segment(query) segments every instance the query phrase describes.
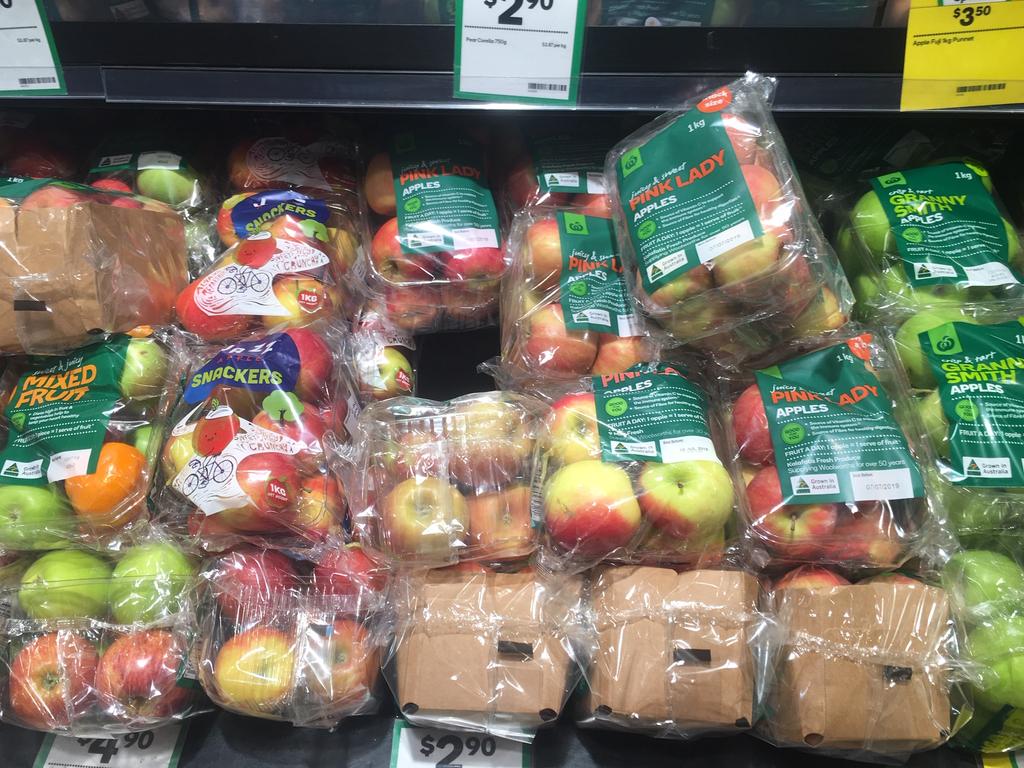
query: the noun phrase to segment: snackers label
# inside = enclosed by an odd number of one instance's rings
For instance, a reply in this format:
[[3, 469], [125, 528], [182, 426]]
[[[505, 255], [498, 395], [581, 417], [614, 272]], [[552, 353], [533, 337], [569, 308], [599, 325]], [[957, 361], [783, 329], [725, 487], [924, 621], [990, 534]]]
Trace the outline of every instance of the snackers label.
[[634, 336], [640, 333], [640, 322], [628, 297], [622, 273], [622, 265], [617, 255], [611, 220], [568, 212], [558, 211], [556, 215], [562, 254], [562, 268], [559, 278], [562, 311], [566, 327], [572, 330], [590, 330], [622, 336]]
[[717, 0], [605, 0], [602, 5], [602, 24], [612, 26], [706, 26], [715, 24], [719, 21], [713, 18]]
[[240, 388], [258, 392], [270, 392], [276, 390], [290, 392], [294, 390], [299, 373], [300, 359], [295, 343], [286, 333], [278, 333], [256, 340], [239, 342], [224, 348], [213, 358], [188, 378], [183, 395], [184, 400], [191, 405], [205, 401], [217, 387]]
[[865, 363], [871, 335], [867, 334], [755, 373], [767, 416], [784, 503], [804, 504], [916, 498], [924, 495], [921, 474], [911, 455], [904, 433], [894, 420], [891, 398]]
[[574, 136], [569, 133], [531, 139], [529, 144], [540, 192], [602, 194], [606, 191], [603, 174], [604, 159], [608, 148], [607, 143], [590, 138]]
[[284, 185], [330, 190], [339, 188], [355, 189], [355, 182], [343, 160], [348, 151], [342, 143], [328, 140], [314, 142], [307, 145], [299, 144], [285, 137], [267, 137], [253, 142], [246, 153], [245, 166], [253, 178], [248, 187]]
[[731, 92], [726, 88], [708, 97], [696, 108], [672, 122], [642, 145], [623, 154], [616, 169], [621, 204], [631, 241], [637, 256], [643, 288], [649, 294], [698, 266], [762, 236], [762, 225], [723, 121], [723, 109], [731, 100]]
[[603, 462], [648, 461], [670, 463], [695, 460], [720, 462], [711, 439], [707, 416], [707, 401], [703, 392], [684, 377], [678, 369], [659, 363], [638, 364], [625, 373], [592, 377]]
[[498, 248], [500, 239], [497, 212], [485, 173], [483, 152], [479, 145], [466, 137], [456, 137], [449, 140], [428, 140], [422, 136], [407, 133], [397, 136], [392, 153], [392, 168], [397, 204], [399, 242], [404, 253], [431, 253], [478, 248]]
[[927, 398], [919, 403], [922, 419], [936, 442], [940, 434], [948, 439], [948, 447], [943, 445], [940, 453], [949, 463], [943, 462], [943, 473], [950, 481], [964, 486], [985, 487], [1024, 487], [1024, 326], [1019, 322], [983, 326], [957, 322], [943, 325], [920, 334], [920, 341], [938, 384], [938, 401]]
[[[871, 180], [872, 186], [892, 230], [892, 238], [909, 282], [915, 287], [949, 284], [969, 286], [995, 286], [1020, 283], [1019, 275], [1009, 266], [1010, 256], [1019, 257], [1019, 246], [1016, 235], [1004, 220], [983, 181], [989, 175], [980, 168], [965, 163], [952, 163], [892, 173]], [[865, 220], [853, 222], [861, 229], [872, 223]]]
[[121, 408], [119, 386], [130, 338], [117, 335], [106, 341], [84, 347], [62, 357], [31, 357], [27, 371], [17, 381], [4, 412], [8, 430], [7, 445], [0, 453], [0, 484], [21, 484], [45, 486], [49, 483], [95, 472], [111, 416]]
[[238, 201], [230, 210], [231, 223], [236, 235], [241, 238], [247, 238], [259, 233], [275, 220], [285, 216], [294, 221], [306, 236], [326, 242], [330, 240], [326, 226], [330, 215], [327, 204], [324, 200], [308, 196], [293, 190], [273, 190], [253, 194]]

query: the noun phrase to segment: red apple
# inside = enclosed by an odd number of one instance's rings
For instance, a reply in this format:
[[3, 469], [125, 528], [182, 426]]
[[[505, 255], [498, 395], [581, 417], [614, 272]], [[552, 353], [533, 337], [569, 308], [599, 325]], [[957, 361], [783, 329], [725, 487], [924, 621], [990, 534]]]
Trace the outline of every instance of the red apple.
[[293, 561], [280, 552], [248, 546], [240, 546], [217, 558], [207, 570], [217, 602], [223, 614], [239, 624], [248, 625], [261, 622], [269, 604], [273, 601], [275, 595], [280, 595], [297, 586], [298, 578]]
[[302, 400], [318, 404], [326, 393], [327, 384], [333, 371], [334, 360], [330, 349], [320, 335], [307, 328], [294, 328], [284, 332], [294, 342], [298, 352], [300, 363], [300, 370], [294, 393]]
[[191, 697], [189, 690], [178, 684], [178, 674], [185, 661], [188, 650], [182, 638], [165, 629], [152, 629], [138, 631], [118, 637], [105, 651], [99, 663], [95, 684], [101, 705], [119, 719], [129, 720], [166, 718], [181, 713]]
[[8, 695], [11, 711], [15, 718], [30, 727], [42, 730], [65, 728], [84, 715], [90, 706], [94, 690], [93, 685], [99, 658], [94, 644], [67, 629], [35, 637], [18, 651], [10, 667]]
[[462, 485], [484, 490], [504, 487], [520, 472], [525, 461], [532, 452], [534, 442], [526, 435], [526, 415], [512, 404], [497, 398], [460, 404], [454, 413], [446, 419], [445, 428], [447, 440], [446, 450], [448, 469], [455, 481]]
[[[685, 302], [690, 299], [711, 289], [713, 283], [711, 270], [706, 265], [698, 265], [657, 288], [648, 296], [651, 311], [657, 312]], [[642, 285], [640, 275], [638, 271], [637, 276], [637, 284]]]
[[750, 164], [743, 164], [741, 168], [746, 184], [756, 209], [762, 219], [771, 220], [773, 208], [783, 202], [783, 194], [780, 183], [773, 173], [762, 166]]
[[648, 337], [620, 337], [609, 334], [600, 334], [598, 352], [596, 359], [590, 371], [592, 375], [609, 375], [624, 372], [636, 364], [656, 359], [657, 353], [655, 342]]
[[885, 502], [860, 502], [855, 511], [845, 510], [840, 513], [833, 537], [827, 549], [828, 555], [839, 562], [850, 562], [881, 567], [897, 565], [905, 548], [903, 540], [905, 535], [893, 518], [891, 511]]
[[849, 581], [833, 571], [822, 567], [814, 566], [801, 566], [788, 572], [776, 582], [774, 588], [780, 590], [789, 588], [822, 589], [838, 586], [849, 585]]
[[772, 465], [759, 470], [747, 486], [747, 496], [752, 518], [752, 530], [774, 553], [782, 557], [795, 560], [812, 559], [820, 555], [829, 543], [836, 529], [838, 517], [838, 510], [835, 504], [783, 505], [781, 488], [777, 469]]
[[[310, 649], [318, 656], [322, 655], [322, 660], [329, 670], [329, 675], [325, 678], [320, 674], [313, 674], [310, 683], [310, 694], [332, 712], [337, 712], [340, 707], [357, 705], [370, 698], [378, 672], [378, 651], [365, 628], [353, 619], [338, 619], [333, 622], [330, 633], [324, 638], [326, 647]], [[316, 669], [321, 671], [322, 667], [318, 662]]]
[[543, 504], [546, 528], [553, 541], [568, 552], [586, 557], [605, 557], [629, 543], [640, 527], [641, 513], [629, 476], [618, 466], [594, 460], [585, 460], [566, 465], [553, 474], [545, 485]]
[[441, 270], [444, 264], [438, 254], [428, 253], [404, 253], [399, 240], [398, 218], [392, 218], [383, 224], [374, 236], [371, 243], [371, 259], [378, 274], [386, 280], [399, 282], [432, 280]]
[[526, 233], [526, 274], [532, 288], [539, 290], [545, 290], [558, 285], [563, 263], [560, 234], [557, 221], [554, 217], [539, 220], [530, 225]]
[[258, 453], [243, 457], [239, 462], [236, 471], [237, 482], [250, 501], [252, 506], [236, 510], [227, 510], [220, 513], [230, 525], [238, 530], [265, 531], [268, 523], [274, 528], [282, 526], [294, 511], [298, 503], [301, 481], [296, 457], [278, 453]]
[[336, 289], [320, 280], [313, 277], [303, 276], [282, 276], [275, 279], [272, 290], [275, 297], [289, 314], [284, 316], [278, 315], [264, 315], [262, 324], [269, 329], [285, 324], [295, 326], [307, 324], [319, 317], [333, 313], [340, 303]]
[[444, 267], [444, 278], [455, 281], [483, 280], [500, 278], [505, 269], [504, 255], [500, 248], [474, 248], [449, 252], [443, 257]]
[[192, 441], [195, 452], [201, 456], [219, 455], [241, 431], [241, 425], [239, 417], [233, 411], [217, 409], [201, 417], [197, 423], [192, 434]]
[[332, 595], [359, 596], [382, 591], [386, 583], [387, 570], [372, 559], [359, 543], [351, 543], [343, 547], [337, 547], [330, 549], [322, 556], [313, 569], [313, 586], [317, 593]]
[[76, 164], [73, 156], [68, 152], [51, 145], [37, 135], [27, 133], [12, 141], [7, 157], [0, 166], [4, 168], [4, 175], [29, 178], [38, 178], [71, 180], [76, 174]]
[[611, 206], [611, 198], [606, 194], [577, 194], [574, 199], [574, 204], [582, 206], [579, 212], [584, 215], [600, 218], [604, 218], [608, 219], [612, 217]]
[[195, 302], [195, 293], [203, 278], [199, 278], [191, 283], [179, 294], [175, 303], [175, 312], [178, 320], [185, 329], [208, 341], [222, 341], [235, 338], [244, 334], [252, 321], [251, 317], [244, 315], [210, 315], [203, 311]]
[[134, 191], [130, 185], [124, 181], [114, 177], [100, 178], [89, 185], [96, 189], [111, 192], [118, 192], [128, 194], [132, 194]]
[[287, 408], [273, 413], [261, 410], [252, 421], [255, 425], [284, 436], [302, 444], [309, 450], [318, 455], [322, 452], [321, 445], [326, 426], [320, 412], [313, 406], [307, 403], [289, 401]]
[[417, 477], [398, 483], [381, 502], [381, 522], [387, 547], [391, 553], [404, 556], [419, 556], [436, 561], [453, 561], [464, 548], [469, 525], [467, 504], [461, 493], [443, 479], [429, 477]]
[[541, 370], [548, 370], [562, 373], [585, 374], [589, 372], [597, 357], [597, 334], [590, 331], [569, 331], [565, 326], [562, 308], [557, 304], [550, 304], [535, 312], [529, 319], [528, 336], [525, 347], [525, 356], [527, 364]]
[[469, 546], [471, 556], [487, 559], [524, 557], [530, 553], [534, 546], [534, 531], [532, 526], [529, 489], [522, 485], [513, 485], [502, 490], [473, 496], [468, 499], [470, 533]]
[[88, 194], [82, 191], [55, 185], [47, 185], [37, 189], [24, 198], [20, 205], [22, 211], [52, 208], [64, 208], [87, 202], [91, 199]]
[[743, 460], [756, 465], [774, 464], [774, 452], [766, 412], [758, 385], [754, 383], [747, 387], [736, 400], [733, 408], [732, 425], [740, 456]]
[[339, 481], [327, 475], [317, 474], [303, 479], [300, 489], [298, 503], [292, 525], [306, 538], [315, 541], [323, 541], [338, 528], [343, 520], [346, 509], [345, 495]]

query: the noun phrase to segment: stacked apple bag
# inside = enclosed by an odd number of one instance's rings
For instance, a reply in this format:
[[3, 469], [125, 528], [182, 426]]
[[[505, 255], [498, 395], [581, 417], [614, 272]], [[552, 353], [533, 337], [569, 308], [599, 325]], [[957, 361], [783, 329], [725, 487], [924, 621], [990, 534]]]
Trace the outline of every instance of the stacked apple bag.
[[618, 240], [632, 293], [647, 315], [682, 343], [691, 344], [722, 362], [738, 362], [770, 350], [782, 340], [834, 330], [846, 323], [851, 303], [848, 285], [808, 205], [769, 109], [775, 80], [750, 73], [727, 86], [688, 103], [684, 112], [665, 114], [619, 143], [608, 155], [604, 176], [610, 185]]
[[28, 728], [78, 736], [106, 737], [112, 734], [151, 729], [205, 711], [191, 660], [195, 635], [195, 565], [184, 552], [164, 538], [154, 536], [117, 554], [114, 560], [80, 548], [56, 550], [7, 566], [0, 596], [4, 608], [2, 669], [5, 683], [0, 704], [0, 720]]

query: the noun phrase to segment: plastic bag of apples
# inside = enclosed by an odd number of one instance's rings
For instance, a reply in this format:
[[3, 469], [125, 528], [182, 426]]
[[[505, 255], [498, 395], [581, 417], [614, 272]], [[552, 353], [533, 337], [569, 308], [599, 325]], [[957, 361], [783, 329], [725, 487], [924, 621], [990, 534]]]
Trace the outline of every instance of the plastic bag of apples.
[[379, 700], [379, 654], [388, 633], [382, 618], [386, 573], [357, 548], [348, 548], [334, 539], [329, 547], [324, 547], [317, 561], [296, 560], [277, 551], [241, 546], [207, 562], [203, 567], [200, 613], [203, 617], [198, 667], [199, 679], [210, 698], [220, 707], [249, 716], [286, 721], [301, 726], [332, 728], [347, 716], [376, 712]]
[[132, 335], [116, 334], [58, 356], [26, 356], [9, 358], [0, 385], [6, 405], [0, 427], [0, 550], [13, 551], [57, 549], [75, 542], [98, 548], [116, 549], [139, 534], [149, 517], [146, 502], [167, 423], [176, 399], [176, 387], [185, 363], [180, 335], [170, 328], [139, 328]]
[[407, 132], [396, 135], [388, 150], [374, 155], [368, 163], [364, 187], [366, 202], [375, 219], [366, 274], [368, 288], [379, 310], [385, 313], [397, 327], [413, 333], [481, 327], [493, 323], [497, 308], [499, 283], [506, 266], [501, 247], [501, 232], [489, 176], [489, 164], [484, 143], [469, 134], [456, 131], [446, 133]]
[[543, 522], [544, 538], [537, 564], [550, 571], [579, 571], [606, 560], [615, 562], [710, 567], [726, 558], [736, 533], [733, 479], [722, 461], [728, 455], [718, 416], [702, 388], [680, 364], [642, 363], [625, 372], [576, 381], [575, 386], [548, 390], [550, 405], [540, 446], [533, 501], [534, 518]]
[[540, 433], [546, 408], [539, 400], [519, 394], [494, 392], [468, 395], [445, 402], [403, 397], [369, 405], [361, 414], [357, 428], [358, 447], [351, 510], [353, 526], [363, 544], [396, 565], [437, 567], [465, 560], [501, 561], [528, 557], [536, 543], [530, 515], [530, 490], [535, 472], [535, 442]]
[[928, 545], [936, 530], [931, 501], [930, 452], [910, 401], [905, 378], [888, 341], [853, 326], [839, 336], [809, 338], [780, 349], [757, 363], [756, 370], [721, 377], [721, 398], [728, 406], [728, 431], [737, 484], [746, 490], [741, 496], [751, 561], [759, 567], [790, 567], [803, 563], [833, 565], [850, 572], [896, 567]]
[[2, 659], [5, 683], [0, 706], [0, 719], [27, 728], [77, 736], [100, 736], [151, 729], [207, 710], [190, 661], [195, 633], [195, 564], [182, 550], [165, 538], [153, 536], [120, 552], [113, 560], [94, 552], [76, 549], [55, 550], [20, 565], [21, 571], [0, 588], [0, 598], [7, 610], [3, 631], [5, 649]]
[[338, 329], [325, 322], [268, 335], [249, 338], [224, 347], [194, 347], [182, 394], [161, 454], [161, 478], [156, 499], [163, 519], [208, 551], [217, 551], [243, 541], [307, 547], [326, 538], [340, 527], [346, 508], [345, 492], [332, 469], [340, 460], [358, 409], [353, 387], [343, 369], [339, 352]]
[[533, 207], [516, 214], [505, 246], [510, 267], [502, 286], [502, 364], [509, 374], [525, 380], [570, 379], [582, 376], [621, 373], [640, 361], [658, 359], [661, 344], [648, 334], [646, 323], [627, 289], [610, 219], [587, 215], [582, 209]]
[[836, 329], [846, 321], [852, 302], [842, 271], [813, 216], [770, 111], [775, 80], [750, 73], [724, 87], [688, 101], [682, 111], [665, 114], [617, 144], [608, 155], [605, 170], [627, 283], [647, 314], [681, 342], [693, 343], [715, 358], [738, 360], [772, 348], [781, 339]]

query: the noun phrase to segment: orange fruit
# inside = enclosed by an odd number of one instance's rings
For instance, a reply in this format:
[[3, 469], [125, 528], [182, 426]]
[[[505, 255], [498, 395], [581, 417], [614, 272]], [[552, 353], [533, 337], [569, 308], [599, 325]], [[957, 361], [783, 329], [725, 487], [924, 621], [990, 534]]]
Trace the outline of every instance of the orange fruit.
[[117, 442], [109, 442], [102, 445], [95, 473], [65, 479], [65, 491], [76, 514], [93, 524], [119, 527], [131, 519], [122, 508], [125, 501], [140, 485], [145, 465], [145, 456], [131, 444]]

